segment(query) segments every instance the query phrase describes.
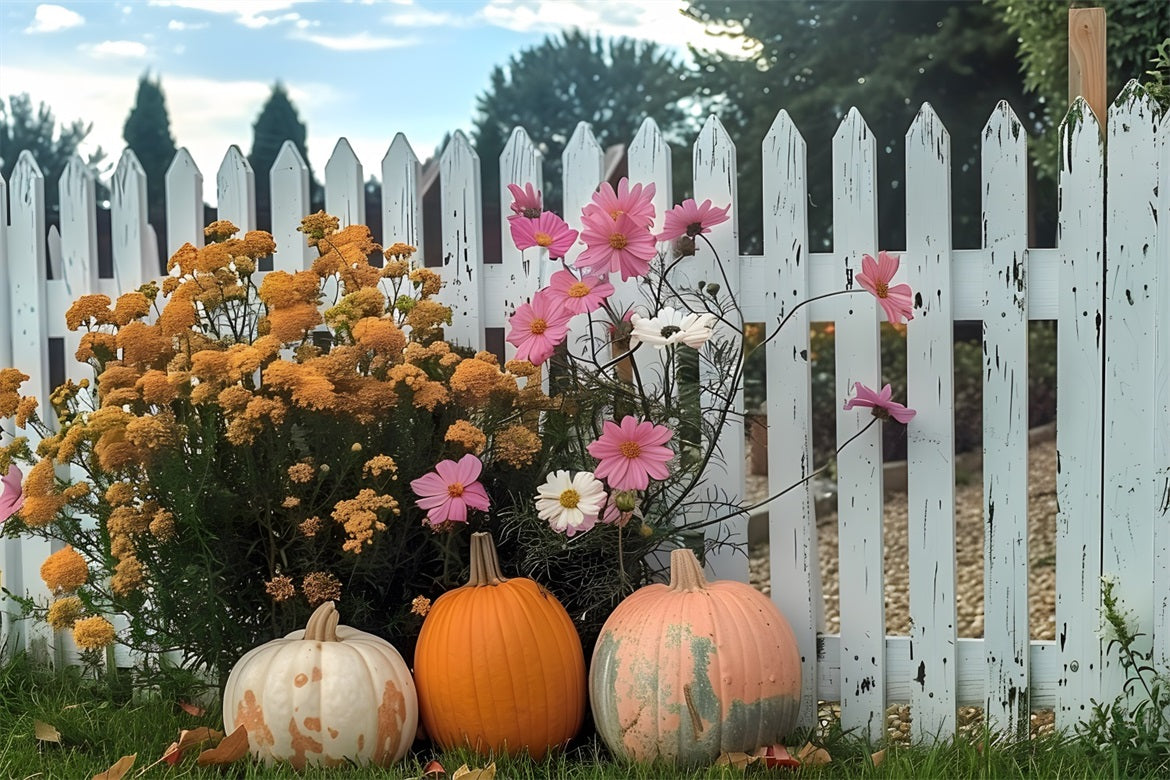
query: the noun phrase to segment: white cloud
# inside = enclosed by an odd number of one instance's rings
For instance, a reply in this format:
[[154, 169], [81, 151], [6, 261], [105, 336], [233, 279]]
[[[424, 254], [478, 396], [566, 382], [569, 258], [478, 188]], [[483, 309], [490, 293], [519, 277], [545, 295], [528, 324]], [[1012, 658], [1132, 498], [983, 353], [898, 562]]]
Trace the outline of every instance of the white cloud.
[[136, 59], [145, 57], [148, 52], [147, 46], [141, 42], [124, 40], [112, 41], [107, 40], [96, 44], [88, 44], [80, 48], [97, 58], [132, 58]]
[[206, 23], [191, 23], [173, 19], [167, 23], [167, 29], [171, 31], [184, 31], [204, 29], [210, 26]]
[[476, 15], [469, 15], [415, 8], [411, 10], [396, 11], [382, 18], [382, 22], [392, 27], [424, 28], [429, 27], [466, 27], [476, 22]]
[[300, 18], [298, 14], [288, 10], [298, 3], [311, 2], [311, 0], [150, 0], [150, 5], [162, 7], [180, 8], [211, 13], [232, 15], [239, 24], [252, 29], [257, 29], [289, 21], [294, 22]]
[[33, 21], [24, 32], [31, 33], [48, 33], [83, 25], [85, 21], [81, 15], [60, 5], [50, 4], [41, 4], [36, 7]]
[[334, 51], [372, 51], [406, 47], [416, 45], [417, 41], [413, 38], [399, 37], [394, 38], [373, 36], [364, 31], [353, 35], [343, 36], [334, 36], [319, 34], [314, 34], [299, 30], [290, 37], [309, 42]]

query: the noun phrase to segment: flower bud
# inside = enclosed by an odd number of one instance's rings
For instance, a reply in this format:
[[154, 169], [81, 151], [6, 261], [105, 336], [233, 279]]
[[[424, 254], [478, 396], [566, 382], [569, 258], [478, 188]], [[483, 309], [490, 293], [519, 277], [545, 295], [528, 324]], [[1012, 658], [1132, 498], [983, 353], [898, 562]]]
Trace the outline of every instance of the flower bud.
[[615, 507], [621, 512], [632, 512], [636, 507], [637, 493], [632, 490], [622, 490], [614, 493], [613, 499]]

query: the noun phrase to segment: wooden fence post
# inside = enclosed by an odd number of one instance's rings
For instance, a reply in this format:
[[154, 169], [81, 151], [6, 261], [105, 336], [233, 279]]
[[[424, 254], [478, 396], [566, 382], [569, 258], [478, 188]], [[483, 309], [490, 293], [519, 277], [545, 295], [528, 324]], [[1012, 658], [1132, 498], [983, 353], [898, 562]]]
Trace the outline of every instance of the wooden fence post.
[[1084, 97], [1104, 130], [1107, 109], [1106, 88], [1106, 17], [1104, 7], [1070, 8], [1068, 12], [1069, 68], [1068, 96], [1070, 104], [1078, 97]]

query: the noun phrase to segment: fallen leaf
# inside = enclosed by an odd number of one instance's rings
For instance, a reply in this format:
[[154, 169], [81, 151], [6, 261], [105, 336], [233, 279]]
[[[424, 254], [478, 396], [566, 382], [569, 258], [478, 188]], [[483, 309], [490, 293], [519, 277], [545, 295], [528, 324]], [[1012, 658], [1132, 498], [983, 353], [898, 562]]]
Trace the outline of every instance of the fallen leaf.
[[34, 720], [34, 728], [36, 740], [47, 742], [61, 743], [61, 736], [58, 730], [51, 725], [38, 720]]
[[195, 746], [209, 741], [218, 743], [226, 737], [222, 732], [205, 727], [198, 727], [198, 728], [187, 730], [181, 730], [177, 746], [180, 751], [184, 751]]
[[63, 711], [81, 707], [81, 704], [76, 703], [74, 704], [67, 705], [63, 707], [62, 708]]
[[882, 749], [872, 754], [871, 757], [872, 765], [875, 767], [880, 766], [884, 762], [886, 755], [886, 750]]
[[129, 771], [133, 765], [136, 759], [136, 754], [130, 754], [122, 757], [106, 771], [94, 775], [93, 780], [121, 780]]
[[431, 760], [424, 768], [422, 774], [422, 778], [433, 777], [446, 777], [446, 771], [438, 760]]
[[198, 766], [217, 765], [231, 763], [241, 758], [248, 753], [249, 745], [247, 732], [243, 726], [239, 726], [236, 730], [222, 739], [217, 746], [201, 752], [197, 760]]
[[802, 765], [815, 766], [828, 764], [832, 762], [831, 755], [823, 748], [816, 747], [811, 743], [806, 743], [798, 752], [796, 757]]
[[179, 700], [177, 703], [179, 708], [191, 715], [197, 717], [203, 716], [205, 713], [205, 709], [199, 706], [185, 701]]
[[173, 742], [165, 749], [163, 756], [158, 760], [164, 761], [173, 766], [178, 764], [182, 757], [182, 751], [179, 747], [179, 742]]
[[742, 772], [745, 771], [748, 766], [761, 760], [760, 756], [752, 755], [742, 752], [722, 752], [714, 764], [720, 766], [727, 766]]
[[450, 780], [493, 780], [496, 773], [496, 764], [493, 762], [486, 767], [472, 769], [465, 764], [455, 771]]
[[756, 751], [756, 757], [762, 761], [766, 768], [797, 768], [801, 765], [801, 761], [793, 757], [785, 746], [777, 744], [761, 748]]

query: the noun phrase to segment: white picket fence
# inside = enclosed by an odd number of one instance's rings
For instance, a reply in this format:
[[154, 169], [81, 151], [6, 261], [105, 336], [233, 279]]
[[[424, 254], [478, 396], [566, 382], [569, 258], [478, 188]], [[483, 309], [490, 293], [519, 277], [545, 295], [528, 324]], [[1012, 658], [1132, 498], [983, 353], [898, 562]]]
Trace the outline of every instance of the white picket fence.
[[[1006, 102], [996, 107], [982, 133], [983, 248], [952, 249], [949, 134], [927, 104], [906, 133], [906, 243], [902, 273], [919, 295], [908, 331], [909, 405], [919, 412], [908, 428], [911, 635], [887, 637], [884, 618], [882, 442], [875, 427], [844, 451], [839, 460], [840, 635], [824, 635], [814, 502], [806, 485], [772, 504], [769, 522], [773, 598], [796, 630], [804, 665], [803, 721], [812, 724], [818, 700], [841, 701], [843, 726], [880, 739], [888, 703], [909, 701], [917, 740], [954, 735], [957, 705], [983, 705], [994, 728], [1010, 733], [1026, 731], [1029, 709], [1053, 708], [1062, 728], [1086, 716], [1091, 699], [1109, 700], [1121, 689], [1118, 663], [1104, 652], [1098, 614], [1101, 574], [1114, 574], [1156, 664], [1170, 662], [1170, 124], [1138, 85], [1129, 84], [1110, 108], [1106, 134], [1083, 100], [1073, 104], [1062, 135], [1058, 248], [1027, 246], [1026, 132]], [[802, 299], [844, 287], [878, 246], [874, 140], [860, 114], [851, 110], [832, 140], [834, 250], [809, 253], [806, 142], [783, 110], [763, 142], [764, 255], [738, 255], [736, 151], [717, 117], [707, 119], [693, 148], [695, 198], [732, 204], [731, 220], [710, 233], [748, 322], [775, 322]], [[77, 295], [95, 290], [114, 296], [156, 275], [153, 232], [146, 222], [144, 175], [128, 150], [114, 172], [112, 194], [114, 279], [97, 278], [94, 182], [77, 159], [60, 178], [62, 225], [45, 241], [42, 178], [32, 158], [23, 155], [0, 199], [12, 209], [9, 224], [0, 223], [0, 295], [0, 365], [16, 365], [31, 376], [27, 391], [49, 397], [48, 344], [58, 338], [71, 357], [78, 337], [64, 329], [64, 310]], [[767, 349], [769, 483], [785, 487], [811, 470], [808, 322], [835, 322], [837, 398], [845, 398], [855, 380], [876, 387], [880, 375], [877, 308], [870, 300], [847, 295], [807, 306]], [[440, 160], [444, 297], [456, 310], [449, 338], [477, 345], [545, 280], [546, 266], [527, 260], [504, 237], [501, 264], [484, 264], [478, 158], [463, 133], [456, 133]], [[1057, 641], [1029, 639], [1027, 527], [1027, 325], [1030, 320], [1058, 321], [1058, 412]], [[956, 319], [984, 321], [985, 634], [979, 639], [957, 639], [952, 324]], [[307, 166], [288, 142], [270, 172], [276, 269], [306, 268], [311, 256], [296, 228], [309, 207]], [[423, 241], [419, 162], [400, 133], [381, 162], [383, 243]], [[167, 172], [169, 250], [202, 242], [203, 176], [183, 149]], [[587, 123], [580, 123], [564, 154], [565, 215], [572, 223], [603, 175], [603, 152]], [[649, 119], [628, 146], [629, 179], [657, 185], [658, 227], [672, 200], [671, 149]], [[364, 220], [363, 168], [343, 138], [326, 166], [326, 209], [347, 224]], [[234, 145], [217, 171], [218, 214], [245, 229], [255, 227], [254, 172]], [[37, 593], [45, 544], [8, 539], [0, 561], [8, 588]], [[519, 127], [500, 158], [501, 182], [541, 182], [540, 153]], [[744, 493], [744, 434], [734, 417], [719, 437], [724, 459], [712, 476], [733, 493]], [[708, 562], [717, 575], [747, 580], [746, 556], [723, 554]], [[857, 433], [866, 415], [840, 411], [837, 441]], [[746, 517], [720, 531], [744, 543]], [[692, 279], [716, 279], [713, 264], [688, 269]], [[10, 637], [39, 631], [4, 618]], [[69, 375], [80, 379], [85, 369], [68, 359]]]

